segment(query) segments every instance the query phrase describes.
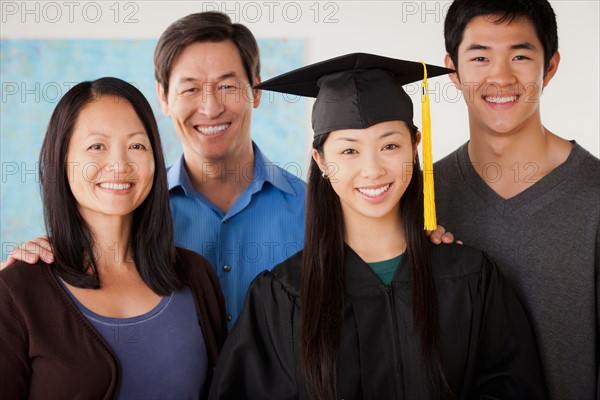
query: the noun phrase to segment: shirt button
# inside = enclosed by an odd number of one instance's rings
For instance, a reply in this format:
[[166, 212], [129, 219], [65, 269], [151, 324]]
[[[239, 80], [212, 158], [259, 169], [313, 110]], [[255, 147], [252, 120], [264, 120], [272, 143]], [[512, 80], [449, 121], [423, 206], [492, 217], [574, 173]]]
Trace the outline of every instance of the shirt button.
[[227, 316], [227, 321], [231, 321], [232, 320], [232, 316], [233, 315], [229, 314]]
[[223, 270], [226, 272], [230, 272], [232, 267], [229, 265], [224, 265]]
[[228, 224], [229, 223], [229, 219], [227, 219], [223, 221], [224, 224]]

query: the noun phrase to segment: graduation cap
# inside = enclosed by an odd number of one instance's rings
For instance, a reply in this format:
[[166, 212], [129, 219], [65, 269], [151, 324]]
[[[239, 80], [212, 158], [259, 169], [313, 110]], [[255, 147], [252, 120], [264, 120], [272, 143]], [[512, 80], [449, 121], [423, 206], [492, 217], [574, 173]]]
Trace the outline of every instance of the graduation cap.
[[352, 53], [303, 67], [283, 74], [256, 85], [254, 88], [308, 97], [316, 97], [312, 114], [312, 125], [315, 137], [332, 131], [346, 129], [364, 129], [381, 122], [400, 120], [413, 125], [413, 102], [401, 86], [423, 79], [423, 139], [425, 214], [425, 229], [436, 229], [431, 146], [429, 106], [429, 98], [427, 92], [427, 77], [433, 77], [455, 72], [450, 69], [418, 62], [395, 59], [366, 53]]
[[[364, 53], [354, 53], [323, 61], [288, 72], [261, 83], [254, 88], [296, 95], [317, 98], [313, 108], [312, 123], [315, 136], [341, 129], [363, 129], [380, 122], [399, 120], [413, 122], [413, 102], [401, 86], [424, 79], [424, 67], [422, 63], [402, 60]], [[442, 67], [426, 65], [427, 77], [433, 77], [450, 73], [455, 71]]]

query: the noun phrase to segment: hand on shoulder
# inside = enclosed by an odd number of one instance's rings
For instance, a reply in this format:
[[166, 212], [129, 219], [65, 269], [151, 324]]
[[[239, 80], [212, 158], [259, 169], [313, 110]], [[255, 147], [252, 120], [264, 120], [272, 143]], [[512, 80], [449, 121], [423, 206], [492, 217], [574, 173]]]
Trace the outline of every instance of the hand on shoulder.
[[453, 234], [450, 232], [446, 232], [445, 228], [441, 225], [437, 225], [437, 228], [433, 231], [426, 231], [426, 232], [432, 243], [437, 245], [442, 243], [447, 244], [455, 243], [460, 244], [464, 244], [459, 240], [455, 240]]
[[50, 244], [47, 236], [42, 236], [26, 242], [21, 246], [15, 248], [9, 253], [8, 258], [0, 263], [0, 270], [1, 270], [13, 264], [18, 261], [22, 261], [30, 264], [34, 264], [40, 259], [46, 263], [50, 263], [54, 262], [54, 258]]

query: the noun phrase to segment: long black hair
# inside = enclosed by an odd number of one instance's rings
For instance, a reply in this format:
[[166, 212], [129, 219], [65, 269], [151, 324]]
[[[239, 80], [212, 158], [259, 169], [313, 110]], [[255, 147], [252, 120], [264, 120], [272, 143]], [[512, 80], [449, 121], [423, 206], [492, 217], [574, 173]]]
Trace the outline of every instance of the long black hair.
[[[300, 331], [301, 349], [301, 365], [309, 398], [322, 400], [337, 399], [337, 364], [345, 296], [344, 273], [344, 224], [340, 201], [329, 180], [323, 178], [316, 162], [312, 160], [309, 169], [307, 187], [305, 238], [302, 263], [302, 301]], [[400, 202], [400, 206], [407, 244], [407, 255], [411, 270], [413, 317], [420, 336], [420, 348], [424, 369], [434, 392], [447, 388], [439, 342], [439, 326], [436, 295], [428, 247], [429, 241], [424, 230], [423, 203], [423, 181], [418, 156], [414, 159], [411, 180]], [[325, 134], [314, 138], [313, 147], [322, 157], [323, 146], [329, 135]], [[417, 129], [413, 124], [407, 124], [411, 133], [412, 144], [416, 145]]]
[[104, 96], [115, 96], [131, 104], [144, 127], [152, 147], [155, 169], [151, 190], [141, 205], [134, 210], [131, 234], [130, 250], [138, 272], [147, 286], [157, 294], [166, 295], [183, 286], [177, 269], [165, 165], [158, 128], [151, 106], [140, 91], [132, 85], [119, 79], [107, 77], [92, 81], [82, 82], [70, 89], [59, 101], [51, 117], [39, 156], [39, 168], [46, 229], [54, 255], [56, 270], [59, 276], [72, 286], [83, 288], [100, 288], [100, 283], [96, 261], [98, 257], [93, 235], [88, 225], [79, 212], [77, 202], [71, 191], [67, 176], [67, 153], [69, 142], [79, 115], [83, 107]]

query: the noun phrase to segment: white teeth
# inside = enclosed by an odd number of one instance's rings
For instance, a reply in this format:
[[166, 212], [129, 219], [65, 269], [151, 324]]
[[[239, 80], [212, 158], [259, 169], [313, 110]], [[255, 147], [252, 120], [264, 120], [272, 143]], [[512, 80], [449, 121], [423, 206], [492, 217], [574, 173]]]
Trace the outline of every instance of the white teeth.
[[358, 191], [363, 194], [370, 197], [376, 197], [380, 195], [388, 190], [390, 186], [389, 184], [388, 184], [384, 186], [376, 189], [366, 189], [358, 188]]
[[196, 130], [206, 135], [213, 135], [218, 133], [224, 130], [228, 127], [230, 126], [229, 122], [228, 124], [226, 124], [215, 126], [206, 127], [200, 126], [196, 126]]
[[101, 183], [98, 185], [102, 188], [112, 190], [125, 190], [130, 189], [132, 185], [129, 183], [118, 183], [104, 182], [106, 183]]
[[485, 101], [492, 103], [502, 104], [516, 101], [517, 100], [517, 96], [499, 97], [493, 97], [489, 96], [491, 97], [485, 97]]

